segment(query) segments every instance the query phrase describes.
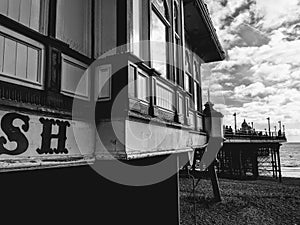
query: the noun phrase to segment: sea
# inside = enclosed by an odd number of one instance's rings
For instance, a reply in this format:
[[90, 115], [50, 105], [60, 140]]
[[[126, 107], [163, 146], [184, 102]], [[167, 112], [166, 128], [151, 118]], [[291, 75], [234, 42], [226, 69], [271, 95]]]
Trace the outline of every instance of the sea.
[[282, 176], [285, 177], [295, 177], [300, 178], [300, 142], [298, 143], [294, 143], [288, 142], [290, 143], [285, 143], [281, 146], [280, 151], [281, 166], [282, 172]]

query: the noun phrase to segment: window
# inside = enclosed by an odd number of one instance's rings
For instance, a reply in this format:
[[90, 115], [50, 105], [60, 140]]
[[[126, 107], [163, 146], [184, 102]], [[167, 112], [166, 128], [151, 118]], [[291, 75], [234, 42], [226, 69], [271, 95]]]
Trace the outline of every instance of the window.
[[44, 46], [41, 44], [31, 39], [17, 33], [4, 27], [0, 26], [0, 74], [1, 80], [14, 83], [23, 85], [24, 84], [29, 87], [37, 88], [41, 88], [43, 83], [43, 78]]
[[190, 93], [192, 93], [193, 86], [192, 67], [192, 55], [189, 49], [188, 50], [188, 45], [186, 42], [185, 59], [185, 83], [184, 81], [185, 90]]
[[[2, 26], [0, 26], [0, 74], [1, 80], [21, 85], [25, 85], [28, 87], [41, 89], [43, 85], [44, 59], [44, 46], [40, 43]], [[46, 34], [46, 29], [48, 0], [0, 0], [0, 14], [1, 14], [23, 25], [43, 34]]]
[[45, 33], [46, 16], [47, 3], [49, 2], [46, 0], [0, 0], [0, 14], [4, 15], [30, 28], [39, 32], [44, 33]]
[[151, 33], [150, 37], [151, 43], [150, 42], [151, 48], [151, 55], [152, 67], [161, 73], [162, 77], [167, 78], [168, 76], [167, 71], [168, 73], [168, 65], [167, 67], [168, 62], [169, 50], [168, 46], [169, 36], [169, 26], [170, 28], [168, 8], [166, 1], [162, 0], [152, 0], [151, 21]]
[[194, 83], [194, 94], [195, 110], [200, 111], [201, 113], [202, 109], [202, 100], [201, 85], [201, 81], [200, 66], [201, 66], [199, 58], [197, 55], [194, 55], [193, 71]]
[[181, 66], [182, 68], [182, 49], [181, 32], [182, 34], [181, 27], [181, 16], [179, 4], [176, 0], [174, 3], [174, 27], [175, 35], [174, 33], [175, 38], [174, 55], [175, 79], [176, 77], [177, 83], [177, 84], [184, 88], [184, 80], [182, 71]]
[[202, 92], [201, 87], [199, 83], [195, 82], [195, 109], [200, 112], [202, 112]]
[[132, 21], [133, 25], [132, 44], [133, 44], [132, 49], [133, 53], [137, 56], [140, 57], [141, 53], [140, 46], [139, 42], [140, 42], [142, 38], [141, 37], [142, 33], [141, 32], [141, 18], [142, 20], [141, 14], [142, 10], [141, 5], [141, 1], [139, 0], [133, 0], [133, 6], [132, 4], [133, 12], [133, 16]]
[[57, 0], [57, 16], [56, 23], [57, 21], [56, 27], [57, 31], [56, 32], [57, 38], [66, 43], [70, 45], [70, 49], [71, 48], [86, 56], [91, 57], [91, 14], [92, 16], [91, 9], [91, 0]]

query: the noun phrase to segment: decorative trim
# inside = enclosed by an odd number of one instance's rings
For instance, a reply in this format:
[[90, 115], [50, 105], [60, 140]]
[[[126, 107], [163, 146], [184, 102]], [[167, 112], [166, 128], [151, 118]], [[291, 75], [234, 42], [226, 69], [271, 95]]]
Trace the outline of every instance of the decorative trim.
[[[95, 82], [97, 85], [95, 89], [98, 92], [95, 92], [95, 96], [96, 95], [99, 102], [104, 101], [109, 101], [111, 100], [112, 92], [111, 76], [112, 72], [112, 65], [109, 64], [107, 65], [100, 66], [96, 68], [97, 73], [95, 77], [96, 77], [96, 82]], [[105, 93], [103, 91], [99, 90], [100, 87], [102, 82], [106, 82], [106, 83], [103, 87], [103, 88], [107, 87], [107, 89]], [[102, 77], [102, 75], [104, 75], [107, 74], [106, 76]]]
[[64, 87], [64, 81], [63, 76], [65, 76], [68, 74], [64, 74], [64, 66], [68, 65], [78, 69], [82, 71], [83, 73], [79, 81], [80, 81], [83, 76], [85, 76], [85, 73], [84, 73], [88, 67], [87, 65], [66, 55], [62, 54], [61, 59], [61, 69], [62, 67], [61, 76], [61, 93], [67, 96], [73, 97], [85, 100], [89, 100], [90, 98], [90, 78], [88, 75], [86, 79], [85, 93], [78, 93], [78, 90], [76, 93], [76, 90], [69, 90]]

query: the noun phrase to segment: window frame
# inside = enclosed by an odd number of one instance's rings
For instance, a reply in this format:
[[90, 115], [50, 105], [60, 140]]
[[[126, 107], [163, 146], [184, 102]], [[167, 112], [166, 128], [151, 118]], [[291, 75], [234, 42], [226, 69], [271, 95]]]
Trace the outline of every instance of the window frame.
[[[173, 0], [173, 30], [174, 56], [174, 67], [173, 65], [174, 71], [174, 83], [177, 83], [176, 84], [184, 89], [184, 73], [182, 68], [183, 66], [183, 27], [182, 23], [183, 21], [183, 17], [182, 10], [180, 2], [177, 1], [179, 0]], [[178, 21], [176, 22], [176, 17]], [[175, 15], [176, 13], [177, 12], [177, 15]]]
[[[25, 24], [24, 22], [20, 21], [21, 13], [21, 0], [19, 7], [19, 13], [18, 20], [8, 15], [8, 11], [5, 13], [1, 13], [1, 17], [3, 17], [3, 21], [1, 21], [0, 26], [0, 32], [4, 38], [9, 39], [12, 41], [16, 42], [16, 52], [19, 45], [24, 45], [27, 49], [27, 58], [28, 56], [30, 48], [37, 51], [37, 63], [36, 61], [37, 82], [26, 78], [23, 78], [17, 74], [13, 75], [4, 72], [4, 65], [1, 65], [1, 69], [0, 73], [1, 81], [22, 86], [23, 87], [38, 90], [44, 90], [46, 85], [45, 82], [47, 78], [46, 72], [47, 48], [46, 39], [49, 34], [49, 16], [51, 4], [50, 5], [50, 0], [39, 0], [39, 19], [38, 21], [39, 25], [37, 30], [30, 26], [31, 19], [29, 14], [29, 25]], [[17, 53], [15, 54], [16, 60], [15, 64], [17, 64]], [[15, 65], [15, 73], [17, 73], [17, 65]], [[9, 10], [9, 0], [8, 1], [7, 10]], [[26, 65], [26, 70], [28, 69], [28, 65]], [[28, 63], [28, 58], [25, 63]], [[27, 72], [29, 71], [26, 71], [26, 76], [28, 75]], [[4, 55], [3, 57], [3, 64], [4, 62]], [[4, 49], [4, 42], [3, 47]]]
[[193, 67], [194, 87], [194, 94], [195, 110], [199, 111], [197, 112], [202, 112], [202, 96], [201, 79], [201, 62], [197, 59], [198, 57], [194, 55], [193, 63]]
[[170, 77], [170, 71], [171, 73], [170, 66], [171, 55], [171, 50], [168, 45], [172, 39], [172, 34], [171, 36], [172, 30], [172, 23], [170, 22], [173, 17], [170, 13], [170, 8], [168, 2], [168, 0], [163, 0], [166, 11], [167, 17], [169, 18], [165, 18], [165, 16], [161, 15], [161, 14], [160, 10], [156, 7], [154, 2], [152, 1], [158, 1], [156, 0], [150, 0], [150, 9], [149, 13], [150, 17], [149, 23], [149, 27], [150, 33], [149, 31], [150, 49], [149, 53], [150, 55], [150, 63], [151, 67], [155, 69], [153, 65], [153, 59], [151, 41], [152, 26], [152, 22], [153, 16], [152, 18], [153, 12], [159, 18], [164, 25], [166, 29], [166, 36], [165, 40], [166, 46], [166, 73], [165, 75], [161, 74], [164, 79], [171, 80]]
[[[1, 67], [0, 76], [3, 81], [27, 87], [36, 89], [43, 90], [45, 86], [45, 55], [46, 53], [45, 46], [41, 43], [33, 39], [1, 25], [0, 26], [0, 34], [2, 34], [2, 37], [16, 42], [16, 49], [21, 44], [27, 47], [27, 58], [28, 56], [28, 48], [31, 48], [37, 51], [38, 55], [37, 60], [38, 58], [37, 66], [36, 71], [37, 69], [37, 81], [33, 81], [29, 79], [23, 78], [17, 75], [8, 74], [4, 72], [4, 63]], [[5, 52], [3, 50], [3, 62], [5, 61], [4, 56]], [[17, 65], [15, 65], [15, 73], [17, 73]], [[15, 64], [17, 64], [17, 55], [15, 54], [16, 60]], [[3, 41], [3, 49], [5, 48], [4, 39]], [[25, 69], [28, 69], [27, 64]], [[27, 59], [25, 63], [28, 63]]]
[[93, 0], [83, 0], [88, 2], [87, 8], [85, 12], [87, 14], [84, 20], [86, 20], [84, 26], [86, 26], [87, 32], [85, 32], [84, 37], [83, 43], [84, 45], [82, 50], [76, 49], [76, 42], [74, 47], [73, 44], [68, 42], [65, 38], [64, 35], [63, 31], [64, 27], [64, 21], [60, 21], [62, 27], [60, 29], [59, 26], [59, 22], [57, 22], [59, 18], [58, 16], [59, 4], [59, 0], [55, 0], [57, 1], [56, 10], [56, 21], [55, 38], [60, 41], [61, 41], [66, 44], [69, 45], [69, 48], [85, 56], [85, 57], [92, 58], [94, 57], [95, 46], [93, 44], [94, 40], [93, 29], [93, 20], [95, 20], [95, 16], [93, 12]]

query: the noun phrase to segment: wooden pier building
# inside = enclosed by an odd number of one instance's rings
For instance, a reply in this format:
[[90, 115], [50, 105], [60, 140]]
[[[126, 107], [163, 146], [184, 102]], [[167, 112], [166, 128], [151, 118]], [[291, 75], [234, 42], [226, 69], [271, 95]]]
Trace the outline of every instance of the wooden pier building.
[[[205, 118], [202, 107], [201, 78], [201, 64], [223, 60], [225, 55], [217, 36], [204, 0], [0, 0], [0, 148], [1, 212], [11, 220], [35, 219], [39, 215], [50, 223], [116, 224], [180, 224], [179, 206], [178, 175], [181, 160], [192, 155], [195, 149], [205, 146], [210, 136], [204, 126]], [[168, 171], [176, 172], [159, 183], [144, 187], [130, 186], [125, 183], [134, 180], [139, 183], [152, 184], [151, 178], [156, 178]], [[118, 183], [96, 172], [95, 167], [108, 169], [123, 181]], [[166, 169], [154, 172], [142, 170], [143, 168], [163, 161], [167, 162]], [[141, 174], [116, 169], [120, 162], [124, 165], [137, 167]], [[88, 107], [94, 103], [95, 120], [91, 122], [83, 118], [94, 110]], [[80, 104], [81, 114], [73, 114], [74, 101]], [[117, 111], [112, 110], [117, 99], [120, 104]], [[221, 126], [214, 128], [222, 130]]]
[[270, 175], [277, 179], [281, 180], [280, 150], [281, 144], [287, 141], [285, 133], [280, 131], [278, 132], [256, 131], [244, 121], [240, 129], [235, 131], [230, 127], [224, 127], [224, 141], [223, 146], [218, 155], [218, 173], [220, 177], [224, 177], [244, 179], [252, 178], [255, 179], [262, 175]]

